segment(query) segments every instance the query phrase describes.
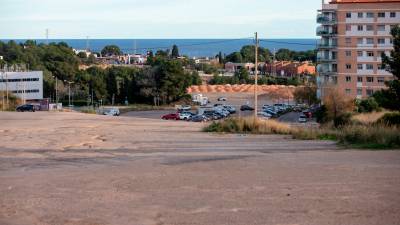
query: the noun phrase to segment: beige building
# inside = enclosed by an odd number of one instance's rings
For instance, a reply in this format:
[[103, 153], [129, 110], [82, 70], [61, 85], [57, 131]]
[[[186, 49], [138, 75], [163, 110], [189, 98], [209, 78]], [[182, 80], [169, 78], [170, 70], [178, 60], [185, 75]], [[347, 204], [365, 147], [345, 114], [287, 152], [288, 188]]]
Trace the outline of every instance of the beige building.
[[388, 72], [382, 67], [381, 58], [382, 53], [389, 54], [393, 47], [393, 42], [390, 31], [393, 26], [400, 24], [400, 0], [333, 0], [329, 1], [323, 1], [322, 8], [319, 12], [317, 17], [317, 21], [320, 25], [317, 29], [317, 35], [322, 37], [318, 49], [318, 65], [317, 69], [318, 73], [319, 96], [323, 95], [326, 89], [329, 84], [336, 84], [339, 89], [348, 96], [356, 98], [364, 98], [385, 87], [385, 81], [393, 78], [393, 75]]

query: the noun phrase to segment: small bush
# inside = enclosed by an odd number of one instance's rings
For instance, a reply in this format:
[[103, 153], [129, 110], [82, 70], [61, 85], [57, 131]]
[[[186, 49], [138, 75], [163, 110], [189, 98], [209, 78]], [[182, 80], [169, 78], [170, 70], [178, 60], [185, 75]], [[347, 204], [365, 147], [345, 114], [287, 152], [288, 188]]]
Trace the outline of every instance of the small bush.
[[339, 117], [334, 118], [334, 125], [336, 128], [341, 127], [342, 127], [351, 123], [351, 119], [352, 115], [351, 113], [344, 113], [344, 114], [337, 116]]
[[400, 126], [400, 112], [395, 112], [397, 113], [387, 113], [377, 121], [378, 124], [382, 124], [390, 126]]
[[329, 121], [327, 109], [325, 105], [323, 105], [314, 113], [316, 114], [314, 114], [318, 123], [327, 123]]

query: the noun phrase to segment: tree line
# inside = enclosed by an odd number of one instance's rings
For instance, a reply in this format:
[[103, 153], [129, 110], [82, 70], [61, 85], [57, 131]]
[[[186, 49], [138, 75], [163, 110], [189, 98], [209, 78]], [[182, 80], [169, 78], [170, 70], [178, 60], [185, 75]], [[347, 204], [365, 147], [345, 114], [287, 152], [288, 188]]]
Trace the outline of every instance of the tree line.
[[[74, 82], [72, 86], [75, 102], [86, 102], [90, 97], [97, 101], [101, 100], [105, 103], [112, 103], [121, 104], [127, 101], [130, 103], [153, 103], [154, 97], [158, 97], [163, 103], [170, 103], [178, 100], [186, 96], [186, 88], [192, 85], [196, 85], [201, 84], [201, 80], [197, 72], [189, 72], [184, 70], [185, 61], [172, 56], [168, 51], [159, 51], [155, 54], [149, 55], [148, 65], [142, 68], [112, 66], [106, 69], [94, 66], [86, 70], [79, 70], [79, 65], [87, 60], [75, 55], [72, 48], [63, 42], [46, 44], [38, 44], [34, 41], [29, 41], [19, 44], [14, 41], [10, 41], [6, 43], [0, 41], [0, 55], [4, 57], [4, 60], [0, 60], [0, 65], [24, 64], [30, 70], [41, 70], [44, 74], [44, 96], [48, 98], [55, 96], [55, 92], [56, 78], [58, 81], [59, 99], [64, 100], [68, 99], [67, 92], [66, 82]], [[105, 53], [113, 52], [118, 53], [118, 49], [114, 47], [103, 49]]]

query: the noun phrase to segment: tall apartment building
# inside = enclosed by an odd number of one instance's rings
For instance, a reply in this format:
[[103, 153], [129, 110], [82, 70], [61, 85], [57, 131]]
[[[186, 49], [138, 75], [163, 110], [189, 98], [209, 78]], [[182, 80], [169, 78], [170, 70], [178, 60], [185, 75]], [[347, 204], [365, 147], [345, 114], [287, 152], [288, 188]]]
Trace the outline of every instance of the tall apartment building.
[[400, 24], [400, 0], [332, 0], [328, 2], [322, 0], [322, 9], [318, 11], [317, 21], [320, 25], [317, 29], [317, 35], [322, 37], [318, 49], [318, 65], [317, 70], [319, 75], [317, 80], [319, 86], [318, 95], [323, 96], [328, 86], [334, 84], [339, 88], [339, 90], [348, 96], [356, 98], [364, 98], [385, 87], [385, 81], [393, 78], [393, 75], [385, 70], [382, 66], [381, 56], [383, 52], [388, 55], [393, 48], [393, 42], [390, 31], [393, 26]]

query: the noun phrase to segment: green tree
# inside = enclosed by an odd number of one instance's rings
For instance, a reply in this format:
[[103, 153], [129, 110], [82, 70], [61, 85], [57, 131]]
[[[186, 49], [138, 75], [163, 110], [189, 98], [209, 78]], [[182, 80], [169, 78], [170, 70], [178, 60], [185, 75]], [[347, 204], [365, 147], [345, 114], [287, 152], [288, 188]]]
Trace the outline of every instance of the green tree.
[[177, 45], [173, 45], [171, 55], [172, 58], [177, 58], [181, 55], [179, 55], [179, 50]]
[[388, 89], [379, 91], [373, 95], [377, 101], [382, 107], [395, 110], [400, 110], [400, 78], [400, 26], [396, 26], [391, 30], [391, 34], [393, 37], [393, 42], [394, 48], [391, 52], [390, 57], [385, 54], [382, 55], [382, 63], [386, 66], [387, 70], [393, 74], [395, 78], [394, 80], [386, 82]]
[[122, 52], [118, 46], [114, 45], [108, 45], [106, 46], [102, 49], [101, 54], [104, 56], [117, 56], [122, 55]]

